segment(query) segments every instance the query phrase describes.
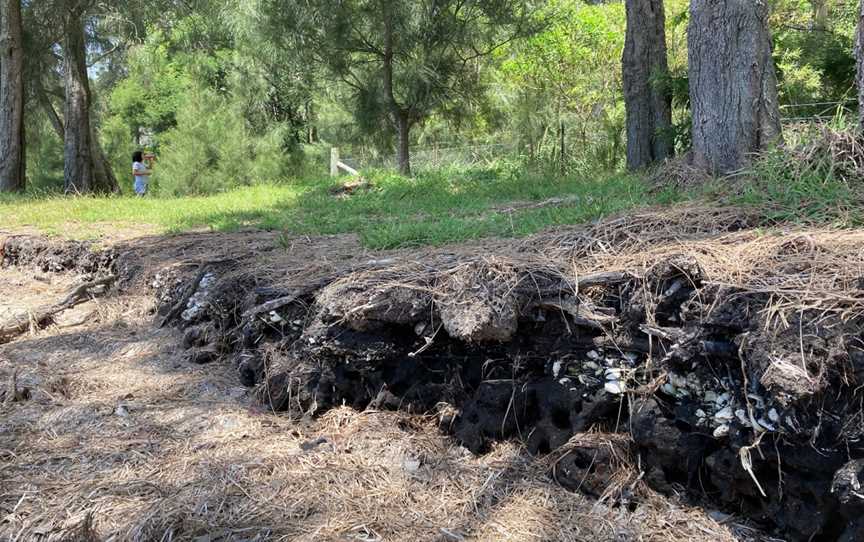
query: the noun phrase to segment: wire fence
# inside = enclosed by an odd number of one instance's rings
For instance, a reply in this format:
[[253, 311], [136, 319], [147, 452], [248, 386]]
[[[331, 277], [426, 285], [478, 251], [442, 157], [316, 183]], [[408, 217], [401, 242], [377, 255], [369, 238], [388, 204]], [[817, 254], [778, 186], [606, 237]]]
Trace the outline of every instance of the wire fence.
[[843, 116], [851, 116], [856, 115], [858, 106], [856, 99], [847, 101], [833, 102], [820, 102], [793, 104], [788, 104], [780, 106], [781, 116], [782, 123], [821, 123], [830, 122]]
[[[438, 170], [450, 167], [465, 167], [493, 165], [497, 161], [518, 156], [520, 151], [519, 146], [514, 143], [475, 143], [464, 145], [452, 142], [412, 147], [410, 151], [411, 167], [414, 172], [420, 172]], [[858, 114], [858, 104], [856, 100], [787, 104], [780, 106], [781, 122], [793, 140], [800, 137], [814, 127], [844, 119], [856, 119]], [[376, 151], [356, 149], [351, 153], [340, 158], [340, 162], [358, 171], [365, 169], [396, 169], [398, 165], [394, 154], [382, 154]], [[503, 139], [515, 140], [512, 136], [507, 136]]]
[[[461, 145], [449, 144], [412, 147], [410, 151], [411, 168], [416, 172], [437, 170], [448, 167], [466, 167], [490, 165], [503, 158], [514, 156], [517, 152], [516, 144], [497, 143], [495, 144], [483, 144]], [[398, 166], [395, 156], [360, 152], [339, 158], [343, 163], [355, 169], [394, 169]]]

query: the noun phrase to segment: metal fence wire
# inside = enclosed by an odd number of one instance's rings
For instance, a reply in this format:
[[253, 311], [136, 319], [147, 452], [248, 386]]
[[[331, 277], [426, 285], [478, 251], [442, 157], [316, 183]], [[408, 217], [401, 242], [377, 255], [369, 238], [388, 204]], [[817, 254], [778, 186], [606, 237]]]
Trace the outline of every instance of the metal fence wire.
[[829, 122], [836, 119], [840, 116], [853, 116], [857, 114], [858, 101], [852, 100], [838, 102], [820, 102], [780, 105], [781, 117], [782, 123], [822, 123]]
[[[412, 171], [416, 172], [437, 170], [449, 167], [463, 167], [491, 165], [495, 161], [516, 155], [517, 147], [513, 144], [499, 143], [497, 144], [481, 144], [464, 146], [448, 145], [441, 145], [412, 147], [410, 153]], [[339, 158], [343, 163], [355, 169], [395, 169], [397, 165], [395, 156], [358, 152]]]
[[[410, 154], [412, 171], [417, 172], [437, 170], [454, 167], [488, 166], [499, 160], [517, 156], [519, 151], [518, 145], [511, 143], [500, 143], [460, 145], [453, 143], [440, 144], [411, 147]], [[847, 101], [802, 103], [780, 105], [781, 121], [788, 130], [796, 132], [814, 125], [829, 123], [841, 117], [857, 118], [858, 106], [856, 99]], [[376, 151], [356, 149], [350, 154], [340, 157], [340, 161], [355, 170], [372, 169], [396, 169], [398, 165], [393, 154], [382, 154]]]

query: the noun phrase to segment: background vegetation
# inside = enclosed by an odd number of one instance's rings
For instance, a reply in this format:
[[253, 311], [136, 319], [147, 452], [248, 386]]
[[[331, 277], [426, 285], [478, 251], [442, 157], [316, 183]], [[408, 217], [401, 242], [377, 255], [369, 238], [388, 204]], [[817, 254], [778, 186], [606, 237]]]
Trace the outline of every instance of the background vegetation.
[[[323, 22], [319, 19], [303, 20], [265, 0], [203, 0], [181, 3], [139, 2], [110, 13], [93, 10], [88, 16], [89, 52], [99, 138], [126, 195], [131, 194], [130, 155], [142, 146], [158, 154], [151, 199], [80, 199], [69, 203], [45, 197], [63, 191], [63, 145], [41, 100], [29, 99], [26, 129], [28, 190], [25, 195], [0, 195], [3, 223], [56, 227], [69, 215], [82, 222], [121, 221], [142, 222], [166, 228], [259, 226], [322, 233], [358, 231], [374, 246], [455, 240], [490, 234], [524, 233], [547, 225], [585, 220], [628, 207], [698, 196], [689, 190], [651, 190], [644, 180], [622, 173], [625, 152], [621, 62], [626, 22], [623, 3], [570, 0], [527, 1], [519, 33], [484, 36], [493, 47], [459, 67], [460, 84], [447, 83], [420, 69], [400, 75], [411, 92], [434, 93], [410, 134], [416, 174], [409, 178], [393, 174], [396, 138], [381, 111], [380, 94], [352, 82], [347, 66], [364, 66], [362, 56], [341, 57], [328, 64], [316, 57], [343, 27], [316, 34], [302, 31]], [[794, 145], [807, 140], [812, 119], [841, 122], [855, 111], [853, 46], [858, 3], [837, 0], [773, 0], [771, 20], [783, 113]], [[728, 190], [700, 189], [698, 197], [711, 195], [746, 204], [763, 204], [767, 199], [785, 209], [802, 202], [800, 198], [852, 197], [848, 182], [833, 177], [833, 171], [788, 182], [778, 158], [773, 169], [763, 164], [759, 177], [777, 190], [754, 185], [730, 195]], [[686, 33], [689, 1], [666, 0], [670, 72], [667, 84], [674, 94], [673, 135], [679, 153], [690, 148]], [[332, 198], [327, 161], [331, 146], [338, 146], [373, 184], [373, 190], [343, 199]], [[510, 201], [537, 201], [564, 197], [565, 203], [506, 213], [489, 212]], [[28, 45], [35, 59], [52, 53], [31, 29]], [[414, 18], [412, 3], [403, 3], [406, 29]], [[825, 220], [857, 221], [853, 214], [833, 214]], [[59, 97], [49, 92], [49, 100], [60, 110]], [[362, 17], [363, 1], [351, 4]], [[409, 39], [432, 39], [419, 33]]]

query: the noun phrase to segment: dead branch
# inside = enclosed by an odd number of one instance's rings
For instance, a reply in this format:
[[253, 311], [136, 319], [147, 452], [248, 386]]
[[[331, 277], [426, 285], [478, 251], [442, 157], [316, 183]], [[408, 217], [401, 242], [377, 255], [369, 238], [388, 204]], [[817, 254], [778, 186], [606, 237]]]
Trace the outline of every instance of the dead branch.
[[116, 280], [116, 276], [112, 275], [93, 281], [82, 284], [73, 289], [64, 299], [56, 303], [44, 306], [34, 311], [17, 315], [0, 324], [0, 343], [7, 342], [22, 334], [42, 327], [52, 320], [55, 315], [88, 301], [102, 293]]

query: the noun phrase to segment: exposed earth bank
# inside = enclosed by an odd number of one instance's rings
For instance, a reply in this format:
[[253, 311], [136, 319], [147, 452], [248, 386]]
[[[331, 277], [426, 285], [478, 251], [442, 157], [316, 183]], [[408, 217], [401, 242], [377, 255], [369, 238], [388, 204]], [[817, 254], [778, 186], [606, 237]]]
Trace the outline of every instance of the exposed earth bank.
[[[51, 276], [80, 278], [57, 283], [87, 293], [67, 308], [60, 290], [43, 304], [47, 317], [24, 321], [12, 308], [6, 321], [56, 332], [64, 314], [96, 299], [138, 300], [142, 327], [174, 340], [184, 367], [230, 378], [257, 407], [288, 427], [316, 424], [347, 407], [357, 412], [396, 411], [438, 427], [442, 441], [464, 446], [478, 462], [496, 455], [507, 442], [520, 444], [543, 465], [549, 484], [596, 500], [624, 515], [656, 508], [656, 492], [704, 509], [702, 520], [713, 526], [705, 539], [757, 539], [762, 535], [734, 519], [743, 518], [770, 535], [790, 540], [864, 540], [864, 399], [864, 233], [766, 228], [757, 217], [736, 209], [683, 208], [635, 214], [519, 240], [381, 254], [365, 253], [351, 237], [288, 240], [266, 233], [204, 234], [131, 240], [101, 249], [84, 244], [13, 235], [3, 239], [2, 260], [7, 276], [27, 268]], [[481, 531], [439, 527], [438, 539], [472, 539]], [[430, 462], [411, 457], [401, 464], [411, 474]], [[301, 443], [313, 450], [330, 441], [322, 437]], [[7, 350], [28, 339], [12, 331]], [[9, 403], [27, 402], [12, 385]], [[652, 540], [679, 539], [671, 531]]]

